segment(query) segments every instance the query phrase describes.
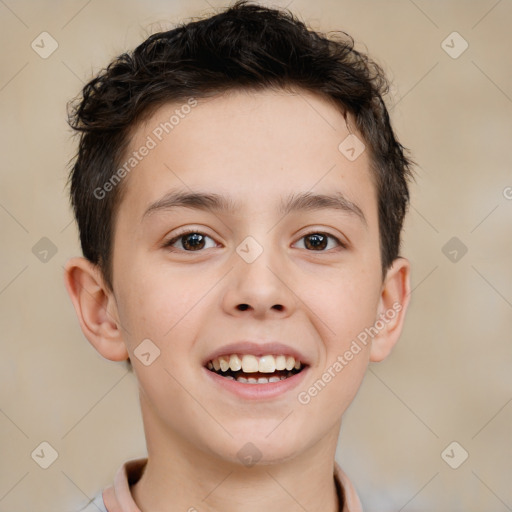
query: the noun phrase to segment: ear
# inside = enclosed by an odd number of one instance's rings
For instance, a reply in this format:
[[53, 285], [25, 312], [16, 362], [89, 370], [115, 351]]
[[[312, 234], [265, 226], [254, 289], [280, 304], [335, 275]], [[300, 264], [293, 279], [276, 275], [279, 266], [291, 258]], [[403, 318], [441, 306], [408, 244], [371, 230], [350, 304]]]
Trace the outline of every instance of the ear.
[[114, 361], [120, 361], [128, 359], [129, 355], [122, 337], [121, 327], [118, 316], [117, 306], [113, 292], [109, 291], [98, 267], [85, 258], [81, 257], [72, 258], [66, 263], [64, 279], [67, 290], [75, 309], [82, 330], [85, 336], [98, 352], [107, 359]]
[[389, 354], [398, 340], [401, 333], [410, 297], [410, 264], [407, 259], [400, 257], [395, 259], [391, 266], [388, 270], [383, 284], [379, 301], [378, 314], [375, 324], [378, 328], [378, 334], [373, 338], [370, 354], [370, 361], [377, 362], [384, 360]]

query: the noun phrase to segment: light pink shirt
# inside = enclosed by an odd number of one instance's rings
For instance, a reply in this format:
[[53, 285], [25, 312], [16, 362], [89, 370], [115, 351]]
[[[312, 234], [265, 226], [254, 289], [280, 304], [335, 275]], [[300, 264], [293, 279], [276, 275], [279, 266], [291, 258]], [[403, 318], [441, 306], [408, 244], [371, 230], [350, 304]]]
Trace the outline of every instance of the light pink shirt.
[[[131, 495], [130, 486], [137, 482], [141, 476], [148, 458], [131, 459], [124, 463], [118, 470], [115, 476], [113, 485], [106, 488], [96, 498], [83, 512], [93, 511], [110, 512], [141, 512]], [[355, 490], [347, 476], [342, 470], [339, 465], [335, 462], [334, 475], [335, 479], [343, 495], [344, 506], [341, 512], [362, 512], [362, 506], [358, 496]]]

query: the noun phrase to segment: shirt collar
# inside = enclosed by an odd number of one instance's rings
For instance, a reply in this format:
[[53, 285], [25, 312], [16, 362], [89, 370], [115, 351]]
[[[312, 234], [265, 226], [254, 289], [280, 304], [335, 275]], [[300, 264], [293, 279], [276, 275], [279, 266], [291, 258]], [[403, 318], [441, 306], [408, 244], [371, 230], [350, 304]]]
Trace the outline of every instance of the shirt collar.
[[[103, 490], [102, 494], [104, 503], [108, 512], [141, 512], [131, 495], [130, 486], [139, 480], [142, 475], [148, 459], [146, 458], [133, 459], [126, 462], [119, 468], [115, 476], [113, 485]], [[344, 505], [341, 512], [362, 512], [362, 506], [354, 487], [339, 465], [335, 461], [334, 472], [334, 476], [338, 490], [341, 490]]]

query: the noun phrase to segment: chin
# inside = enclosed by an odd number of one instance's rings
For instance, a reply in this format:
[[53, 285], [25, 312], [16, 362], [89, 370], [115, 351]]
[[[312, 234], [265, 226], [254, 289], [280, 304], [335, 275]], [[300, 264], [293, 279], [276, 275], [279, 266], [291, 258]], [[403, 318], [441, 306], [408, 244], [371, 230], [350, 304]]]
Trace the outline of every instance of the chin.
[[307, 448], [303, 432], [294, 434], [284, 429], [280, 432], [277, 426], [282, 419], [272, 422], [272, 428], [268, 428], [269, 421], [264, 421], [264, 428], [258, 429], [254, 424], [254, 419], [250, 428], [240, 429], [236, 433], [227, 426], [227, 430], [233, 434], [233, 438], [225, 436], [221, 443], [215, 446], [210, 446], [210, 450], [219, 458], [230, 464], [242, 465], [247, 467], [267, 465], [274, 465], [286, 462], [293, 459]]

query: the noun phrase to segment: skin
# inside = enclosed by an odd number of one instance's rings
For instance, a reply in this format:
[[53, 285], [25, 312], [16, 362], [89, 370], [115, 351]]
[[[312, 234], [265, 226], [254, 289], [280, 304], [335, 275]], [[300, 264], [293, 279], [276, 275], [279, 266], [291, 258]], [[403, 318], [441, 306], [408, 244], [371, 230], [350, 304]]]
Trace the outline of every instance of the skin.
[[[233, 92], [202, 100], [125, 178], [126, 193], [121, 203], [115, 227], [113, 258], [113, 293], [106, 288], [99, 269], [83, 258], [72, 258], [66, 265], [65, 282], [85, 335], [100, 354], [113, 362], [131, 358], [138, 383], [149, 461], [141, 480], [131, 488], [140, 510], [164, 510], [238, 511], [242, 502], [246, 511], [336, 511], [338, 506], [333, 476], [334, 458], [342, 416], [358, 391], [369, 361], [383, 361], [398, 340], [409, 301], [409, 261], [398, 257], [382, 280], [376, 192], [369, 169], [368, 150], [351, 162], [337, 148], [350, 132], [341, 113], [328, 101], [305, 91], [264, 91], [256, 93]], [[203, 374], [202, 362], [214, 349], [239, 340], [275, 340], [298, 348], [311, 362], [308, 375], [298, 388], [272, 400], [246, 401], [214, 386]], [[216, 192], [240, 202], [235, 213], [178, 207], [142, 216], [150, 204], [173, 190]], [[402, 308], [307, 405], [299, 402], [296, 395], [312, 386], [361, 333], [398, 302]], [[292, 192], [330, 193], [339, 191], [362, 210], [366, 223], [353, 213], [334, 209], [295, 211], [283, 217], [277, 205]], [[139, 148], [160, 122], [167, 121], [179, 104], [163, 106], [135, 130], [129, 151]], [[161, 247], [184, 227], [208, 236], [205, 249], [186, 252], [190, 239], [178, 239], [173, 247]], [[149, 339], [162, 351], [150, 366], [143, 365], [133, 353], [142, 340]], [[235, 249], [249, 235], [261, 245], [263, 253], [251, 264], [243, 260]], [[262, 453], [255, 466], [245, 467], [236, 454], [249, 441]], [[326, 233], [347, 245], [344, 249], [332, 238], [324, 249], [311, 249], [305, 234]]]

